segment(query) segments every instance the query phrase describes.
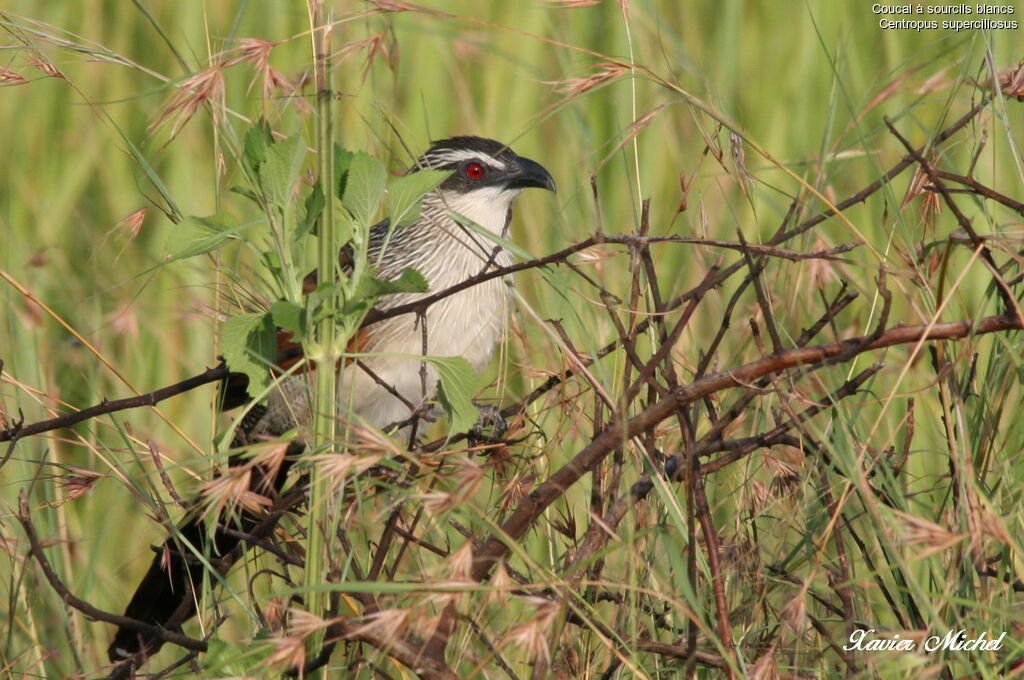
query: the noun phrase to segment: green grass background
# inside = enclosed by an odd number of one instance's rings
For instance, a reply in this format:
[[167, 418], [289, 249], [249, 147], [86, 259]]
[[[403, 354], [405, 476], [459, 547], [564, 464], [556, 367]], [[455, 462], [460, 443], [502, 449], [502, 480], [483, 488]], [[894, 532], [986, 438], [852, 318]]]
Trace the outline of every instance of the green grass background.
[[[589, 176], [595, 174], [605, 231], [631, 233], [638, 225], [641, 199], [651, 198], [651, 232], [763, 241], [776, 231], [794, 194], [802, 194], [807, 217], [824, 207], [780, 167], [836, 201], [867, 185], [904, 154], [881, 122], [887, 114], [916, 146], [967, 110], [981, 94], [973, 82], [1020, 61], [1021, 31], [881, 31], [868, 3], [683, 2], [629, 1], [627, 20], [619, 3], [425, 2], [417, 12], [373, 13], [362, 3], [336, 2], [338, 46], [380, 35], [393, 63], [357, 48], [336, 67], [336, 127], [340, 144], [379, 155], [396, 173], [410, 164], [398, 134], [414, 152], [450, 133], [495, 137], [548, 167], [560, 186], [556, 197], [527, 193], [518, 203], [512, 239], [538, 256], [590, 235], [597, 222]], [[84, 337], [141, 392], [172, 383], [216, 363], [217, 314], [233, 306], [216, 295], [215, 284], [234, 271], [244, 279], [255, 265], [250, 250], [227, 249], [218, 265], [204, 257], [160, 267], [174, 225], [152, 206], [136, 239], [127, 238], [118, 221], [160, 198], [146, 172], [155, 174], [185, 215], [249, 214], [243, 198], [229, 192], [239, 175], [205, 109], [171, 138], [169, 123], [152, 129], [177, 84], [238, 38], [281, 40], [270, 61], [290, 78], [311, 68], [307, 12], [302, 2], [47, 2], [6, 0], [1, 64], [30, 80], [0, 90], [0, 267]], [[55, 543], [48, 553], [73, 591], [103, 609], [120, 611], [162, 531], [146, 515], [160, 487], [140, 442], [152, 441], [175, 462], [174, 479], [205, 478], [210, 464], [152, 410], [136, 410], [21, 442], [0, 474], [0, 671], [10, 678], [90, 676], [101, 668], [111, 629], [67, 610], [30, 565], [13, 513], [18, 492], [28, 489], [40, 533]], [[821, 372], [831, 389], [875, 359], [888, 368], [833, 418], [812, 423], [842, 466], [854, 460], [862, 442], [878, 450], [902, 445], [906, 397], [916, 397], [916, 433], [903, 485], [905, 509], [961, 532], [967, 519], [950, 515], [947, 459], [957, 451], [986, 461], [972, 482], [1012, 541], [998, 544], [1002, 570], [1020, 579], [1021, 398], [1019, 337], [1008, 335], [948, 346], [958, 379], [967, 380], [973, 352], [978, 352], [972, 395], [963, 405], [960, 438], [951, 444], [942, 426], [935, 372], [926, 354], [904, 371], [909, 349], [897, 348]], [[862, 296], [840, 319], [840, 335], [869, 332], [878, 316], [875, 276], [882, 258], [893, 270], [893, 322], [925, 323], [938, 305], [939, 274], [913, 270], [905, 256], [923, 244], [939, 249], [957, 225], [947, 211], [923, 221], [918, 201], [900, 209], [910, 172], [846, 215], [858, 233], [834, 218], [788, 246], [810, 250], [865, 239], [844, 266], [772, 263], [767, 273], [783, 335], [794, 338], [820, 310], [818, 282], [830, 295], [844, 279]], [[738, 641], [753, 639], [779, 623], [782, 607], [799, 592], [751, 565], [786, 559], [795, 573], [828, 590], [812, 544], [826, 520], [811, 482], [751, 513], [752, 479], [771, 485], [772, 467], [760, 454], [715, 476], [709, 487], [717, 526], [727, 544], [755, 545], [758, 558], [730, 572], [728, 587]], [[62, 326], [5, 282], [0, 287], [0, 404], [9, 423], [133, 393]], [[593, 290], [565, 269], [516, 277], [523, 299], [488, 398], [507, 403], [568, 363], [538, 319], [560, 319], [579, 351], [592, 353], [615, 336]], [[1004, 586], [958, 574], [957, 546], [920, 560], [907, 545], [899, 563], [907, 590], [936, 630], [1011, 631], [1002, 654], [953, 657], [956, 671], [994, 677], [1000, 661], [1021, 652], [1020, 600]], [[606, 577], [625, 586], [661, 588], [713, 621], [706, 581], [687, 592], [681, 558], [686, 535], [663, 499], [652, 497], [648, 517], [614, 549]], [[974, 175], [1010, 196], [1020, 196], [1022, 105], [999, 97], [990, 110], [942, 151], [942, 166], [965, 172], [981, 138], [988, 136]], [[225, 124], [240, 132], [261, 114], [284, 133], [312, 133], [312, 122], [285, 99], [263, 100], [250, 66], [225, 71]], [[950, 320], [996, 313], [987, 274], [961, 247], [952, 254], [950, 281], [968, 269], [941, 317]], [[542, 479], [586, 443], [570, 405], [535, 413], [546, 434], [533, 465]], [[721, 250], [670, 244], [655, 250], [662, 291], [677, 294], [698, 283]], [[205, 452], [219, 427], [211, 387], [161, 404], [159, 410]], [[789, 670], [839, 677], [843, 667], [816, 637], [782, 630], [777, 661]], [[683, 376], [718, 329], [729, 286], [701, 308], [676, 352]], [[895, 627], [866, 563], [854, 561], [859, 611], [873, 627]], [[715, 365], [721, 370], [757, 356], [745, 319], [757, 310], [748, 295]], [[1019, 216], [965, 199], [978, 232], [1019, 239]], [[548, 527], [523, 542], [539, 577], [559, 564], [562, 540]], [[917, 677], [940, 658], [881, 654], [867, 668], [883, 677]], [[574, 97], [564, 83], [593, 73], [610, 60], [638, 65], [636, 71]], [[613, 292], [628, 297], [627, 257], [620, 255], [587, 268]], [[104, 474], [89, 493], [68, 503], [58, 479], [77, 466]], [[750, 190], [741, 187], [723, 124], [744, 138]], [[599, 645], [581, 633], [579, 656], [596, 678], [609, 661]], [[456, 512], [476, 528], [496, 498], [486, 484], [473, 504]], [[640, 653], [631, 656], [638, 676], [671, 677], [675, 667]], [[862, 514], [858, 499], [849, 514], [868, 534], [899, 531], [874, 513]], [[594, 366], [596, 378], [614, 392], [622, 372], [622, 356]], [[742, 436], [772, 425], [773, 396], [744, 421]], [[515, 606], [488, 619], [497, 634], [530, 616], [528, 608]], [[587, 489], [581, 487], [553, 510], [586, 519]], [[726, 167], [703, 155], [706, 133], [724, 149]], [[54, 63], [67, 79], [50, 78], [30, 63], [34, 55]], [[631, 633], [649, 630], [643, 612], [632, 611]], [[680, 172], [692, 184], [681, 214]], [[225, 637], [244, 640], [247, 627], [229, 625]], [[653, 112], [632, 141], [630, 124]], [[528, 657], [514, 650], [509, 655], [524, 669]], [[641, 472], [635, 460], [627, 484]]]

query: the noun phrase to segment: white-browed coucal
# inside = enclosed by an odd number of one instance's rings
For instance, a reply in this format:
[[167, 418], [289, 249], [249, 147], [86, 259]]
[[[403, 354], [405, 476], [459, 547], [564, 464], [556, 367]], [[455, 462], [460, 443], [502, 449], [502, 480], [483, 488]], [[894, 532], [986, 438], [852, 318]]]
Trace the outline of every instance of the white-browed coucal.
[[[423, 198], [419, 219], [407, 226], [392, 230], [386, 220], [372, 228], [368, 255], [376, 265], [374, 276], [393, 280], [409, 267], [419, 272], [430, 286], [427, 293], [400, 293], [381, 298], [377, 308], [385, 309], [408, 303], [457, 285], [476, 275], [511, 264], [512, 256], [506, 249], [464, 223], [469, 221], [496, 235], [507, 237], [513, 200], [526, 188], [556, 189], [548, 170], [496, 141], [462, 135], [435, 142], [409, 172], [427, 169], [450, 171], [450, 176]], [[511, 294], [508, 282], [496, 277], [431, 303], [424, 315], [402, 314], [362, 328], [353, 349], [363, 358], [345, 365], [342, 380], [357, 418], [379, 429], [404, 421], [433, 399], [438, 377], [434, 366], [415, 357], [425, 354], [440, 357], [464, 357], [478, 372], [487, 366], [506, 325]], [[125, 611], [126, 617], [172, 631], [195, 613], [195, 593], [202, 579], [201, 554], [223, 574], [240, 550], [241, 537], [262, 520], [260, 514], [246, 511], [231, 524], [225, 519], [209, 533], [195, 511], [188, 514], [156, 556]], [[263, 405], [254, 406], [238, 428], [234, 446], [243, 447], [260, 439], [275, 438], [298, 426], [308, 424], [311, 400], [308, 380], [302, 374], [281, 380]], [[141, 661], [161, 648], [162, 640], [122, 626], [109, 648], [111, 661]], [[234, 375], [226, 382], [221, 404], [227, 409], [248, 401], [244, 376]], [[250, 488], [281, 490], [288, 464], [271, 472], [257, 469], [251, 476]], [[302, 442], [292, 442], [286, 459], [290, 461], [303, 450]], [[307, 288], [316, 288], [315, 274], [307, 278]], [[466, 219], [461, 222], [452, 217], [452, 212]]]

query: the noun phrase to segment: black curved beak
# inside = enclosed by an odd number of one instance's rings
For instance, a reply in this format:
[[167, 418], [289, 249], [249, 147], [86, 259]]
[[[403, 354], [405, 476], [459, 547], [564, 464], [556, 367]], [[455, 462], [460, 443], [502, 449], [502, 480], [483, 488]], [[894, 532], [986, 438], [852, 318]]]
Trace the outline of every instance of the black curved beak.
[[518, 157], [518, 170], [510, 176], [509, 187], [518, 189], [533, 188], [547, 189], [553, 192], [557, 191], [556, 184], [550, 173], [540, 164], [528, 158]]

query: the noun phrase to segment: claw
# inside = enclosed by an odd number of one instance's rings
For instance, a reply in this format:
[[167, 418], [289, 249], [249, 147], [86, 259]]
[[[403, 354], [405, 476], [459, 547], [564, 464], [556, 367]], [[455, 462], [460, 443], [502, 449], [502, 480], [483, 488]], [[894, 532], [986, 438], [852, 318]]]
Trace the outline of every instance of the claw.
[[[499, 408], [493, 405], [474, 402], [479, 410], [479, 415], [475, 424], [469, 433], [470, 439], [488, 442], [500, 441], [508, 429], [508, 425]], [[491, 433], [486, 433], [489, 428]]]

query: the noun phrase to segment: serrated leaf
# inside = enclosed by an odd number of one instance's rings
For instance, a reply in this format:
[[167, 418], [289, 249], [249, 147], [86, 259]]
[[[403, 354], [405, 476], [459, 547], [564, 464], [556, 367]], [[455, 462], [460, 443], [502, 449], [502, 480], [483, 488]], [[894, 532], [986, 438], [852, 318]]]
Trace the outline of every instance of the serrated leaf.
[[265, 390], [270, 384], [269, 366], [276, 360], [277, 352], [276, 329], [270, 312], [237, 315], [226, 320], [222, 328], [222, 353], [230, 371], [243, 373], [249, 377], [248, 391], [251, 397]]
[[428, 362], [436, 368], [439, 378], [438, 398], [449, 420], [449, 434], [467, 432], [475, 425], [479, 416], [479, 410], [472, 400], [472, 396], [478, 387], [478, 374], [464, 357], [424, 357]]
[[390, 289], [388, 294], [395, 293], [426, 293], [429, 289], [429, 284], [425, 277], [418, 271], [412, 268], [407, 268], [395, 279], [388, 281]]
[[412, 268], [407, 268], [396, 279], [381, 279], [367, 276], [360, 280], [353, 294], [344, 307], [342, 313], [347, 315], [360, 313], [375, 304], [376, 299], [382, 296], [404, 293], [421, 293], [429, 291], [429, 284], [421, 274]]
[[306, 309], [295, 303], [283, 300], [279, 300], [272, 305], [270, 309], [274, 324], [278, 326], [293, 332], [298, 337], [303, 337], [306, 326]]
[[353, 155], [347, 176], [342, 198], [343, 207], [351, 214], [356, 225], [369, 226], [377, 212], [386, 187], [387, 173], [382, 163], [371, 155], [359, 152]]
[[436, 188], [451, 175], [451, 171], [423, 170], [397, 178], [392, 181], [388, 189], [388, 214], [394, 229], [400, 229], [412, 223], [419, 217], [421, 201], [424, 195]]
[[262, 120], [247, 131], [243, 143], [243, 157], [246, 164], [257, 177], [260, 167], [267, 158], [267, 151], [274, 142], [270, 127], [266, 120]]
[[298, 181], [306, 151], [306, 146], [302, 136], [297, 134], [284, 140], [279, 141], [268, 148], [265, 161], [260, 167], [259, 174], [262, 187], [276, 206], [282, 207], [291, 200], [294, 187]]
[[326, 204], [325, 197], [320, 183], [317, 182], [307, 197], [305, 203], [305, 209], [303, 217], [297, 226], [292, 240], [297, 241], [309, 233], [316, 233], [315, 228]]
[[337, 188], [336, 197], [341, 201], [347, 184], [348, 175], [352, 160], [355, 155], [354, 153], [343, 148], [339, 145], [335, 144], [334, 149], [334, 169], [336, 181], [335, 183]]
[[262, 251], [260, 258], [263, 265], [272, 275], [275, 279], [279, 280], [282, 275], [281, 260], [279, 255], [272, 250]]
[[224, 215], [216, 215], [207, 217], [200, 217], [190, 216], [185, 218], [168, 233], [167, 247], [171, 254], [172, 261], [186, 258], [211, 251], [221, 247], [234, 238], [239, 231], [249, 225], [232, 225], [230, 218]]
[[333, 222], [336, 233], [336, 242], [344, 244], [352, 240], [355, 230], [355, 223], [353, 217], [341, 205], [339, 201], [333, 201], [334, 218]]
[[421, 293], [429, 291], [429, 285], [423, 275], [411, 268], [405, 268], [397, 278], [391, 279], [382, 279], [367, 277], [360, 281], [356, 289], [355, 298], [360, 299], [402, 293]]
[[345, 285], [340, 282], [337, 281], [333, 282], [323, 282], [319, 284], [315, 290], [306, 297], [306, 301], [307, 309], [311, 310], [312, 314], [312, 323], [317, 324], [327, 315], [325, 308], [334, 309], [336, 305], [324, 305], [325, 301], [331, 301], [337, 296], [343, 293]]

